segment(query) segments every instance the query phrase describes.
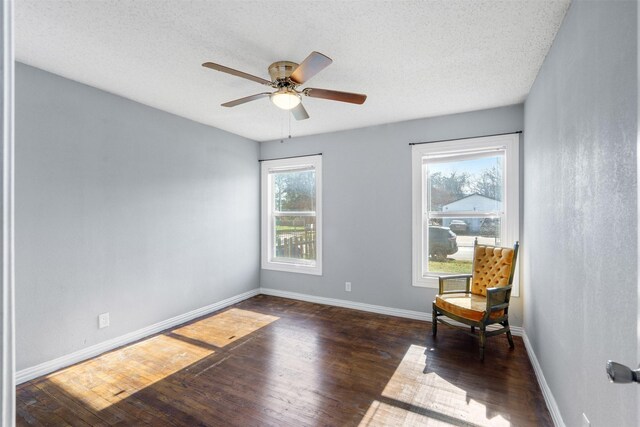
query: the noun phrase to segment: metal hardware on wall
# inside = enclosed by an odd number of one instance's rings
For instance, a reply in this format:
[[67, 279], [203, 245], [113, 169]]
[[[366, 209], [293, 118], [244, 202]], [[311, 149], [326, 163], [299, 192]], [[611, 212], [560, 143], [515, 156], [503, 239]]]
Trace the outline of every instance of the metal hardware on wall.
[[609, 360], [606, 365], [606, 369], [609, 380], [613, 383], [617, 383], [619, 384], [637, 382], [635, 383], [640, 383], [640, 369], [633, 370], [625, 365], [620, 364], [616, 362]]
[[296, 158], [309, 157], [315, 156], [322, 155], [322, 153], [318, 153], [314, 154], [310, 154], [295, 156], [283, 157], [277, 158], [263, 159], [259, 159], [258, 162], [268, 161], [275, 160], [279, 160]]
[[522, 134], [524, 131], [514, 131], [516, 132], [511, 132], [494, 134], [474, 136], [457, 138], [453, 139], [445, 139], [429, 141], [419, 142], [415, 142], [409, 143], [409, 146], [427, 144], [454, 141], [480, 138], [489, 137], [508, 135], [515, 134]]

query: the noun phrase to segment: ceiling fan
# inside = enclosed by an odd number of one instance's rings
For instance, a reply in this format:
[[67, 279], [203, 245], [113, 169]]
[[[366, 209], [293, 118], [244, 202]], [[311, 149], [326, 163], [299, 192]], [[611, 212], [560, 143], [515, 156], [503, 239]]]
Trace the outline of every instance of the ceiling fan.
[[205, 67], [247, 79], [277, 89], [273, 92], [264, 92], [220, 104], [225, 107], [232, 107], [263, 98], [268, 97], [278, 107], [285, 110], [290, 110], [296, 120], [304, 120], [310, 117], [301, 102], [301, 95], [356, 104], [364, 104], [367, 95], [332, 90], [313, 88], [298, 89], [298, 87], [306, 82], [333, 62], [329, 57], [314, 51], [300, 64], [288, 61], [281, 61], [275, 62], [268, 67], [271, 81], [221, 65], [210, 62], [201, 64]]

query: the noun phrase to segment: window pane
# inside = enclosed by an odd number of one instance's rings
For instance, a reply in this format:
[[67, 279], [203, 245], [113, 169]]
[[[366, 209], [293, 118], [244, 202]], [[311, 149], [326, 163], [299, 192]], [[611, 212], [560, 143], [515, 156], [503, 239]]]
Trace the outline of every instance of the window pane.
[[301, 260], [315, 261], [316, 257], [316, 216], [281, 216], [275, 217], [275, 233], [273, 253], [278, 260], [286, 262], [286, 259], [290, 259], [294, 262]]
[[502, 210], [504, 165], [502, 153], [494, 156], [460, 160], [445, 160], [429, 161], [426, 165], [427, 192], [425, 200], [429, 211], [492, 211], [496, 212]]
[[478, 217], [442, 216], [449, 212], [471, 212], [478, 213], [503, 212], [503, 196], [504, 156], [502, 152], [494, 155], [481, 155], [476, 158], [449, 158], [433, 159], [426, 162], [425, 167], [427, 211], [425, 217], [424, 244], [425, 261], [424, 271], [430, 273], [471, 273], [473, 245], [474, 240], [477, 236], [479, 243], [499, 245], [500, 221], [499, 217], [489, 218]]
[[[484, 137], [436, 142], [429, 144], [416, 144], [412, 146], [412, 280], [414, 286], [437, 287], [439, 275], [471, 272], [473, 243], [476, 236], [481, 243], [499, 246], [510, 246], [518, 237], [519, 178], [518, 174], [520, 137], [517, 133]], [[506, 179], [511, 180], [507, 186]]]
[[428, 229], [424, 241], [426, 247], [423, 252], [428, 255], [425, 260], [426, 271], [433, 273], [471, 273], [474, 241], [477, 237], [479, 244], [501, 246], [501, 221], [500, 217], [478, 218], [444, 217], [446, 218], [435, 218], [428, 221]]
[[273, 182], [274, 210], [282, 212], [309, 211], [316, 211], [316, 174], [314, 169], [301, 171], [289, 171], [273, 173]]
[[261, 246], [261, 265], [263, 269], [318, 275], [322, 274], [322, 155], [315, 155], [298, 158], [287, 158], [261, 161], [261, 205], [262, 209]]

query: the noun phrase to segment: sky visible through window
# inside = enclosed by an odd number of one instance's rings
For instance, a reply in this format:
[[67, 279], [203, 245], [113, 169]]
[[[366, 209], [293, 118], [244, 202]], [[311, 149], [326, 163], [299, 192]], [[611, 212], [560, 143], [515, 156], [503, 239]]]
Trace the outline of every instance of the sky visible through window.
[[441, 161], [437, 163], [429, 163], [429, 172], [432, 174], [440, 172], [444, 175], [448, 175], [453, 172], [460, 173], [465, 172], [471, 175], [477, 175], [490, 168], [494, 167], [500, 167], [501, 156], [493, 156], [491, 157], [487, 157], [469, 160]]

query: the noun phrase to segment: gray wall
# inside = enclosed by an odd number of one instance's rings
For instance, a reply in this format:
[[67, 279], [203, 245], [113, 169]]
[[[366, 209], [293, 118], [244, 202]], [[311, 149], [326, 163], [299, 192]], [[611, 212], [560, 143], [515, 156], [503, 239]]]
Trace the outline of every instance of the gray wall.
[[633, 367], [640, 361], [637, 352], [637, 200], [636, 196], [637, 78], [637, 3], [630, 1], [592, 1], [574, 0], [525, 104], [525, 204], [523, 256], [527, 297], [525, 301], [525, 329], [567, 426], [580, 426], [582, 413], [586, 413], [593, 426], [637, 426], [637, 385], [625, 386], [608, 384], [604, 370], [606, 359], [613, 359]]
[[[411, 151], [409, 143], [414, 142], [457, 138], [518, 131], [523, 129], [523, 105], [515, 105], [501, 108], [397, 123], [326, 134], [260, 143], [260, 154], [263, 159], [323, 152], [323, 276], [318, 276], [261, 270], [261, 287], [430, 313], [435, 289], [419, 288], [411, 286]], [[522, 325], [522, 298], [514, 298], [511, 312], [513, 325]], [[344, 292], [345, 281], [352, 281], [352, 293]]]
[[[256, 288], [259, 282], [259, 192], [258, 143], [220, 130], [183, 119], [19, 63], [16, 69], [16, 255], [17, 369], [25, 368]], [[111, 327], [97, 329], [97, 314], [110, 311]]]

